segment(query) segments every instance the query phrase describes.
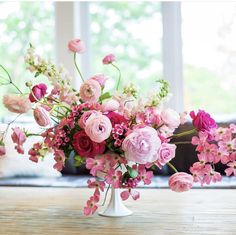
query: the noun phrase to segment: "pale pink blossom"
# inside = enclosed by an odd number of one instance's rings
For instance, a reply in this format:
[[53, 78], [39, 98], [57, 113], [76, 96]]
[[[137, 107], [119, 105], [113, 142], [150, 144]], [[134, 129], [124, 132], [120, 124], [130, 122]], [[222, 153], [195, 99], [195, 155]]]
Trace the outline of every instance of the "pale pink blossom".
[[229, 168], [226, 169], [225, 172], [227, 176], [229, 176], [233, 174], [235, 177], [236, 175], [236, 161], [232, 161], [234, 162], [229, 162], [227, 165]]
[[110, 135], [111, 134], [112, 126], [110, 119], [107, 116], [103, 115], [93, 115], [87, 120], [85, 130], [86, 134], [88, 135], [91, 140], [97, 143], [100, 143], [107, 139]]
[[119, 109], [120, 104], [117, 100], [113, 99], [111, 99], [107, 101], [103, 104], [102, 105], [102, 111], [105, 112], [115, 111]]
[[87, 120], [92, 116], [90, 115], [101, 115], [101, 113], [95, 110], [89, 110], [85, 112], [84, 112], [80, 118], [78, 122], [79, 126], [84, 129], [86, 125]]
[[100, 84], [96, 81], [92, 79], [89, 79], [82, 84], [80, 88], [80, 95], [81, 99], [85, 102], [94, 103], [92, 102], [97, 102], [99, 98], [101, 95], [101, 88]]
[[130, 195], [134, 200], [136, 200], [140, 198], [140, 193], [138, 191], [131, 189], [127, 189], [129, 190], [126, 190], [122, 192], [121, 193], [120, 195], [123, 201], [128, 199]]
[[96, 81], [100, 84], [100, 86], [104, 87], [107, 79], [109, 78], [107, 77], [103, 74], [99, 74], [95, 75], [89, 79], [92, 79]]
[[108, 55], [104, 57], [102, 61], [104, 65], [105, 64], [109, 64], [115, 61], [116, 59], [114, 54], [108, 54]]
[[202, 183], [205, 184], [203, 183], [210, 184], [211, 182], [211, 181], [215, 183], [215, 182], [223, 180], [222, 179], [222, 177], [220, 173], [215, 171], [210, 164], [206, 164], [204, 169], [205, 173], [204, 177], [203, 178]]
[[163, 166], [167, 163], [172, 159], [176, 156], [175, 155], [176, 145], [167, 143], [163, 143], [160, 147], [157, 154], [158, 154], [158, 157], [157, 161], [159, 164], [159, 165]]
[[103, 192], [105, 187], [105, 183], [103, 181], [99, 181], [94, 178], [92, 178], [87, 181], [88, 187], [89, 188], [95, 188], [95, 190], [99, 190]]
[[94, 176], [96, 176], [98, 172], [103, 171], [103, 170], [105, 166], [105, 160], [102, 158], [98, 158], [100, 159], [96, 158], [97, 159], [92, 158], [87, 158], [86, 161], [86, 168], [90, 170], [90, 174]]
[[44, 127], [50, 125], [51, 123], [50, 117], [48, 111], [47, 111], [42, 107], [39, 106], [35, 108], [33, 113], [35, 120], [37, 123], [39, 125]]
[[106, 177], [105, 175], [105, 180], [107, 184], [111, 184], [113, 187], [114, 188], [120, 188], [121, 184], [122, 176], [122, 172], [118, 170], [112, 169], [110, 169], [107, 173]]
[[185, 124], [186, 120], [187, 122], [187, 117], [188, 113], [189, 112], [185, 111], [184, 112], [180, 114], [180, 123], [181, 125]]
[[201, 130], [198, 134], [198, 138], [197, 136], [193, 136], [192, 138], [192, 142], [190, 142], [194, 145], [197, 145], [196, 151], [202, 152], [204, 149], [206, 143], [209, 143], [207, 142], [208, 138], [208, 133], [204, 132], [201, 132]]
[[84, 215], [88, 216], [94, 214], [98, 207], [97, 204], [98, 201], [96, 197], [92, 196], [87, 202], [87, 204], [84, 208]]
[[73, 52], [77, 53], [81, 53], [85, 52], [85, 47], [84, 42], [79, 39], [72, 39], [74, 40], [70, 40], [68, 43], [68, 49]]
[[31, 104], [28, 98], [23, 96], [15, 95], [5, 95], [3, 98], [3, 103], [6, 108], [11, 112], [15, 113], [19, 113], [20, 114], [28, 112], [31, 108]]
[[184, 172], [178, 172], [174, 174], [169, 178], [169, 186], [171, 189], [172, 190], [176, 192], [182, 192], [187, 191], [192, 188], [193, 180], [193, 179], [192, 175], [188, 174]]
[[144, 127], [135, 129], [128, 134], [124, 140], [122, 144], [122, 149], [124, 150], [125, 158], [128, 160], [138, 163], [142, 164], [146, 164], [148, 162], [152, 162], [156, 161], [158, 157], [157, 152], [160, 147], [161, 143], [161, 141], [159, 137], [158, 136], [157, 132], [154, 128], [148, 126]]
[[180, 124], [180, 115], [175, 111], [169, 108], [167, 109], [166, 109], [161, 112], [161, 116], [162, 120], [164, 123], [165, 124], [169, 127], [173, 129], [177, 128]]
[[26, 140], [26, 136], [23, 130], [22, 130], [18, 127], [14, 127], [16, 128], [12, 128], [13, 132], [11, 136], [13, 143], [15, 143], [16, 144], [15, 149], [16, 149], [18, 153], [23, 154], [24, 154], [23, 144], [24, 144]]
[[202, 184], [202, 178], [205, 173], [204, 169], [205, 167], [205, 163], [200, 162], [196, 162], [193, 164], [194, 165], [190, 167], [190, 171], [193, 176], [193, 181], [196, 182], [201, 182]]
[[147, 185], [151, 184], [151, 181], [153, 177], [153, 172], [151, 171], [146, 171], [145, 167], [143, 166], [145, 165], [139, 165], [139, 169], [138, 171], [139, 173], [138, 178], [142, 181], [143, 181], [144, 184]]
[[236, 134], [236, 125], [234, 124], [230, 124], [230, 130], [231, 130], [233, 134]]

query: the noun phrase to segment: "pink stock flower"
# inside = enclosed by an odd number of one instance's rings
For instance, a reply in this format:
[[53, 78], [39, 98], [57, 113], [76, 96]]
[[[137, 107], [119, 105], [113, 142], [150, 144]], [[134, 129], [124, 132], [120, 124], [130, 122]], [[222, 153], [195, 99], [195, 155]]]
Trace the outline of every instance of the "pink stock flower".
[[169, 108], [167, 109], [166, 109], [161, 112], [161, 116], [162, 120], [169, 128], [173, 129], [177, 128], [180, 124], [180, 115], [175, 111]]
[[169, 178], [169, 186], [171, 189], [172, 190], [176, 192], [180, 192], [189, 191], [187, 190], [191, 189], [193, 183], [193, 179], [192, 175], [188, 174], [184, 172], [178, 172], [174, 174]]
[[94, 142], [89, 138], [85, 132], [86, 131], [78, 131], [80, 132], [76, 132], [73, 136], [72, 144], [76, 152], [82, 157], [92, 158], [105, 152], [105, 142], [98, 143]]
[[105, 64], [109, 64], [114, 62], [115, 61], [116, 61], [115, 55], [113, 54], [108, 54], [108, 55], [104, 57], [102, 61], [104, 65]]
[[85, 112], [84, 112], [80, 118], [78, 122], [79, 126], [84, 129], [86, 125], [87, 120], [92, 116], [90, 115], [101, 115], [101, 113], [95, 110], [89, 110]]
[[18, 127], [14, 127], [16, 128], [12, 128], [13, 132], [11, 136], [13, 143], [15, 143], [16, 144], [15, 149], [16, 149], [18, 153], [23, 154], [24, 154], [24, 152], [23, 145], [26, 140], [26, 136], [24, 132], [25, 131], [23, 131]]
[[109, 118], [107, 116], [103, 115], [94, 115], [87, 120], [85, 130], [86, 134], [88, 135], [91, 140], [97, 143], [100, 143], [107, 139], [110, 136], [112, 128], [112, 125]]
[[96, 81], [100, 84], [100, 86], [104, 87], [105, 85], [105, 83], [108, 78], [109, 77], [107, 77], [103, 74], [99, 74], [95, 75], [89, 79], [92, 79]]
[[195, 128], [199, 131], [211, 131], [209, 130], [217, 127], [215, 120], [209, 115], [209, 114], [202, 110], [199, 110], [197, 114], [196, 115], [194, 111], [189, 112], [192, 119], [192, 122]]
[[85, 102], [94, 103], [92, 102], [97, 102], [99, 98], [101, 95], [101, 88], [100, 84], [96, 81], [92, 79], [89, 79], [82, 84], [80, 88], [80, 95], [81, 99]]
[[105, 175], [105, 180], [107, 184], [111, 184], [114, 188], [120, 188], [122, 175], [122, 172], [118, 170], [113, 169], [109, 169], [111, 170], [108, 170], [106, 177]]
[[160, 147], [158, 151], [158, 157], [157, 161], [159, 164], [159, 165], [163, 166], [167, 163], [172, 159], [176, 156], [175, 155], [176, 145], [173, 144], [163, 143]]
[[158, 157], [157, 152], [160, 147], [161, 143], [161, 141], [155, 129], [151, 127], [147, 126], [146, 127], [134, 129], [132, 132], [127, 135], [122, 144], [122, 149], [124, 150], [125, 158], [128, 160], [138, 163], [142, 164], [146, 164], [148, 162], [154, 162]]
[[134, 200], [136, 200], [140, 198], [140, 193], [138, 191], [131, 189], [127, 189], [129, 190], [126, 190], [122, 192], [121, 193], [120, 195], [123, 201], [128, 199], [130, 195]]
[[20, 114], [28, 112], [31, 108], [31, 104], [28, 98], [24, 97], [25, 96], [9, 95], [5, 95], [3, 98], [3, 103], [6, 108], [11, 112], [15, 113], [19, 113]]
[[72, 39], [74, 40], [70, 40], [68, 43], [68, 49], [73, 52], [77, 53], [81, 53], [85, 52], [85, 47], [84, 42], [79, 39]]
[[97, 205], [96, 205], [98, 201], [96, 197], [92, 196], [87, 202], [87, 204], [84, 208], [84, 215], [88, 216], [94, 214], [98, 207]]
[[43, 83], [39, 83], [41, 84], [36, 85], [32, 88], [32, 92], [29, 95], [29, 100], [32, 102], [36, 102], [42, 99], [45, 95], [47, 91], [47, 86]]
[[229, 162], [227, 165], [229, 168], [226, 169], [225, 172], [227, 176], [229, 176], [233, 174], [235, 177], [236, 175], [236, 161], [232, 161], [234, 162]]
[[97, 159], [97, 158], [95, 159], [91, 158], [87, 158], [86, 161], [86, 168], [90, 170], [90, 174], [94, 176], [98, 175], [97, 174], [97, 172], [102, 171], [104, 169], [105, 165], [105, 160], [103, 158]]
[[119, 109], [120, 104], [117, 100], [113, 99], [109, 99], [111, 100], [106, 101], [106, 103], [102, 104], [102, 111], [105, 112], [115, 111]]
[[5, 145], [2, 143], [1, 142], [0, 149], [0, 156], [4, 156], [6, 153]]
[[50, 125], [51, 123], [50, 117], [48, 112], [42, 107], [39, 106], [35, 108], [33, 113], [35, 120], [37, 123], [39, 125], [44, 127]]

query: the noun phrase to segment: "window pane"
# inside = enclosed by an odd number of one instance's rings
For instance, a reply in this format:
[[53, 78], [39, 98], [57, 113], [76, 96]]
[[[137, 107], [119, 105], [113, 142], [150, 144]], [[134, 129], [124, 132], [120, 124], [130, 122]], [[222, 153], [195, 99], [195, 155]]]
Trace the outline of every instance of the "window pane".
[[182, 26], [183, 42], [184, 67], [185, 101], [185, 107], [187, 110], [196, 109], [200, 107], [215, 114], [236, 114], [236, 108], [236, 45], [235, 41], [236, 37], [236, 2], [226, 2], [222, 3], [218, 2], [212, 3], [192, 3], [182, 2], [182, 14], [183, 22]]
[[[54, 59], [53, 47], [54, 41], [54, 8], [53, 3], [41, 2], [0, 2], [0, 63], [6, 67], [10, 73], [13, 79], [19, 86], [23, 88], [24, 84], [27, 79], [32, 79], [32, 74], [28, 71], [25, 70], [24, 55], [31, 42], [44, 57]], [[2, 94], [9, 93], [16, 93], [16, 90], [12, 87], [9, 86], [5, 87], [0, 87], [1, 95], [0, 99], [2, 99]], [[6, 109], [0, 103], [0, 116], [6, 113]], [[6, 77], [6, 76], [1, 69], [0, 75]], [[3, 82], [1, 78], [0, 82]]]
[[115, 54], [117, 58], [117, 63], [122, 71], [123, 83], [132, 81], [136, 84], [142, 84], [142, 91], [145, 92], [152, 86], [154, 81], [162, 77], [161, 45], [162, 31], [162, 24], [160, 8], [160, 3], [154, 2], [98, 2], [94, 3], [90, 3], [91, 31], [92, 55], [93, 73], [104, 73], [108, 75], [112, 75], [112, 78], [109, 82], [109, 88], [114, 88], [117, 75], [110, 66], [103, 66], [101, 61], [104, 56], [111, 53]]

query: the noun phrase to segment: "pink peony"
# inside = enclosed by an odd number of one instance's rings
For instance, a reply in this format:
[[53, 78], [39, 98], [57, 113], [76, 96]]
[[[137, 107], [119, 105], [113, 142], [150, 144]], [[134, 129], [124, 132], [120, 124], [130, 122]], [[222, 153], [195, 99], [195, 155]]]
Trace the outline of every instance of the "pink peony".
[[95, 110], [90, 110], [85, 112], [84, 112], [80, 118], [78, 122], [79, 126], [84, 129], [86, 125], [87, 120], [92, 116], [90, 115], [101, 115], [101, 113]]
[[68, 43], [68, 49], [73, 52], [78, 53], [83, 53], [85, 51], [85, 47], [84, 42], [79, 39], [72, 39], [74, 40], [70, 40]]
[[16, 143], [15, 149], [16, 149], [18, 153], [23, 154], [24, 154], [24, 150], [22, 145], [23, 145], [26, 140], [26, 136], [24, 132], [25, 131], [23, 131], [18, 127], [14, 127], [16, 128], [12, 128], [13, 132], [11, 136], [13, 142]]
[[169, 186], [171, 189], [172, 190], [176, 192], [180, 192], [189, 191], [187, 190], [191, 189], [193, 183], [193, 179], [192, 175], [188, 174], [184, 172], [178, 172], [174, 174], [169, 178]]
[[48, 112], [42, 107], [39, 106], [35, 108], [33, 113], [35, 120], [38, 124], [39, 125], [44, 127], [50, 125], [51, 122]]
[[167, 143], [163, 143], [159, 149], [158, 154], [158, 160], [157, 160], [160, 165], [163, 166], [167, 163], [172, 159], [176, 156], [175, 155], [176, 145]]
[[105, 56], [102, 61], [104, 65], [105, 64], [109, 64], [115, 61], [116, 60], [115, 55], [111, 54], [110, 54], [106, 56]]
[[199, 110], [197, 114], [196, 115], [194, 111], [189, 112], [192, 119], [192, 122], [195, 128], [199, 131], [211, 131], [209, 130], [217, 127], [215, 120], [209, 115], [209, 114], [202, 110]]
[[42, 99], [45, 95], [47, 90], [47, 86], [43, 83], [39, 83], [41, 84], [36, 85], [32, 88], [32, 92], [29, 94], [29, 98], [31, 102], [36, 102]]
[[104, 115], [99, 115], [97, 116], [95, 115], [93, 116], [87, 120], [85, 130], [86, 134], [90, 137], [91, 140], [95, 142], [100, 143], [107, 139], [110, 135], [111, 134], [112, 126], [110, 119]]
[[95, 75], [89, 79], [91, 79], [96, 81], [101, 85], [99, 86], [103, 86], [104, 88], [106, 80], [108, 79], [105, 75], [101, 74], [96, 74], [98, 75]]
[[72, 144], [75, 150], [81, 157], [85, 157], [90, 158], [94, 157], [97, 155], [103, 154], [105, 150], [105, 142], [98, 143], [94, 142], [86, 135], [85, 131], [79, 131], [81, 132], [76, 132], [73, 137]]
[[19, 113], [20, 114], [28, 112], [31, 108], [31, 104], [28, 98], [22, 96], [12, 95], [5, 95], [3, 98], [3, 103], [6, 108], [11, 112], [15, 113]]
[[105, 112], [115, 111], [119, 109], [120, 105], [120, 104], [117, 100], [113, 99], [111, 99], [106, 102], [107, 103], [102, 104], [102, 111]]
[[166, 124], [169, 128], [173, 129], [177, 128], [180, 124], [180, 115], [175, 111], [169, 108], [164, 110], [163, 110], [161, 114], [161, 117], [165, 125]]
[[124, 152], [126, 159], [137, 163], [144, 164], [148, 163], [149, 162], [154, 162], [158, 157], [157, 152], [161, 145], [161, 141], [155, 129], [151, 127], [147, 126], [146, 127], [134, 129], [131, 133], [127, 135], [122, 144], [122, 148]]
[[91, 102], [89, 103], [97, 102], [101, 94], [101, 88], [100, 84], [96, 81], [92, 79], [89, 79], [82, 84], [80, 88], [80, 95], [81, 99], [85, 102]]

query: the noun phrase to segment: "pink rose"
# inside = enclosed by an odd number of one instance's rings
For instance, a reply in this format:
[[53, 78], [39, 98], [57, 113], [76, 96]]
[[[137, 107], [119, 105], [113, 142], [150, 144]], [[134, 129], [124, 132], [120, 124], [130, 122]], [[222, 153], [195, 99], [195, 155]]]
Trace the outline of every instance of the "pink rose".
[[12, 128], [13, 132], [11, 136], [13, 143], [16, 143], [15, 149], [16, 149], [18, 153], [23, 154], [24, 154], [24, 150], [22, 145], [23, 145], [26, 140], [26, 136], [24, 132], [25, 131], [23, 131], [18, 127], [14, 127], [16, 128]]
[[6, 108], [11, 112], [15, 113], [19, 113], [19, 114], [28, 112], [31, 108], [31, 104], [28, 98], [22, 96], [12, 95], [5, 95], [3, 98], [3, 103]]
[[161, 117], [165, 125], [166, 124], [169, 128], [173, 129], [177, 128], [180, 124], [180, 115], [175, 111], [169, 108], [164, 110], [163, 110], [161, 114]]
[[98, 75], [95, 75], [89, 79], [92, 79], [96, 81], [101, 85], [99, 86], [103, 86], [104, 88], [106, 80], [108, 79], [105, 75], [101, 74], [96, 74]]
[[157, 152], [161, 145], [161, 141], [159, 137], [158, 136], [157, 132], [154, 128], [147, 126], [145, 127], [135, 129], [130, 133], [127, 135], [122, 144], [122, 149], [124, 150], [125, 158], [128, 160], [141, 164], [145, 164], [149, 162], [154, 162], [158, 157]]
[[112, 125], [109, 119], [109, 118], [104, 115], [95, 115], [93, 116], [87, 120], [85, 130], [86, 134], [90, 137], [91, 140], [97, 143], [100, 143], [107, 139], [110, 136], [112, 128]]
[[105, 149], [105, 142], [97, 143], [93, 142], [86, 134], [85, 131], [79, 131], [81, 132], [76, 132], [73, 137], [72, 144], [76, 152], [82, 157], [92, 158], [96, 156], [104, 153]]
[[84, 42], [79, 39], [73, 39], [75, 40], [70, 40], [68, 43], [68, 49], [73, 52], [78, 53], [83, 53], [85, 51], [85, 47]]
[[158, 154], [158, 158], [157, 162], [162, 166], [163, 166], [168, 162], [175, 157], [175, 155], [176, 145], [173, 144], [163, 143], [159, 149]]
[[120, 105], [120, 104], [117, 100], [111, 99], [106, 102], [107, 103], [102, 104], [102, 111], [105, 112], [115, 111], [119, 109]]
[[36, 102], [42, 99], [45, 95], [47, 90], [47, 86], [43, 83], [36, 85], [32, 88], [32, 92], [29, 94], [29, 98], [31, 102]]
[[101, 113], [97, 111], [93, 110], [89, 110], [89, 111], [84, 112], [80, 118], [78, 122], [79, 126], [84, 129], [86, 125], [87, 120], [92, 116], [90, 115], [101, 115]]
[[115, 55], [111, 54], [110, 54], [106, 56], [105, 56], [102, 61], [104, 65], [105, 64], [109, 64], [115, 61], [116, 60]]
[[125, 117], [119, 114], [120, 113], [113, 112], [109, 112], [109, 113], [105, 115], [109, 118], [113, 128], [115, 125], [116, 124], [126, 123], [128, 122], [127, 119], [123, 118]]
[[195, 128], [199, 131], [209, 131], [210, 129], [217, 128], [216, 122], [215, 121], [209, 114], [202, 110], [199, 110], [197, 114], [196, 115], [194, 111], [189, 112], [192, 119], [192, 122]]
[[39, 106], [35, 108], [33, 113], [35, 120], [38, 124], [38, 125], [43, 126], [47, 126], [51, 124], [51, 119], [50, 121], [49, 113], [42, 107]]
[[174, 174], [169, 178], [169, 186], [171, 189], [172, 190], [176, 192], [180, 192], [189, 191], [187, 190], [191, 189], [193, 183], [193, 179], [192, 175], [188, 174], [184, 172], [178, 172]]
[[80, 95], [81, 99], [85, 102], [91, 102], [89, 103], [97, 102], [101, 94], [101, 88], [100, 84], [96, 81], [92, 79], [89, 79], [82, 84], [80, 88]]

